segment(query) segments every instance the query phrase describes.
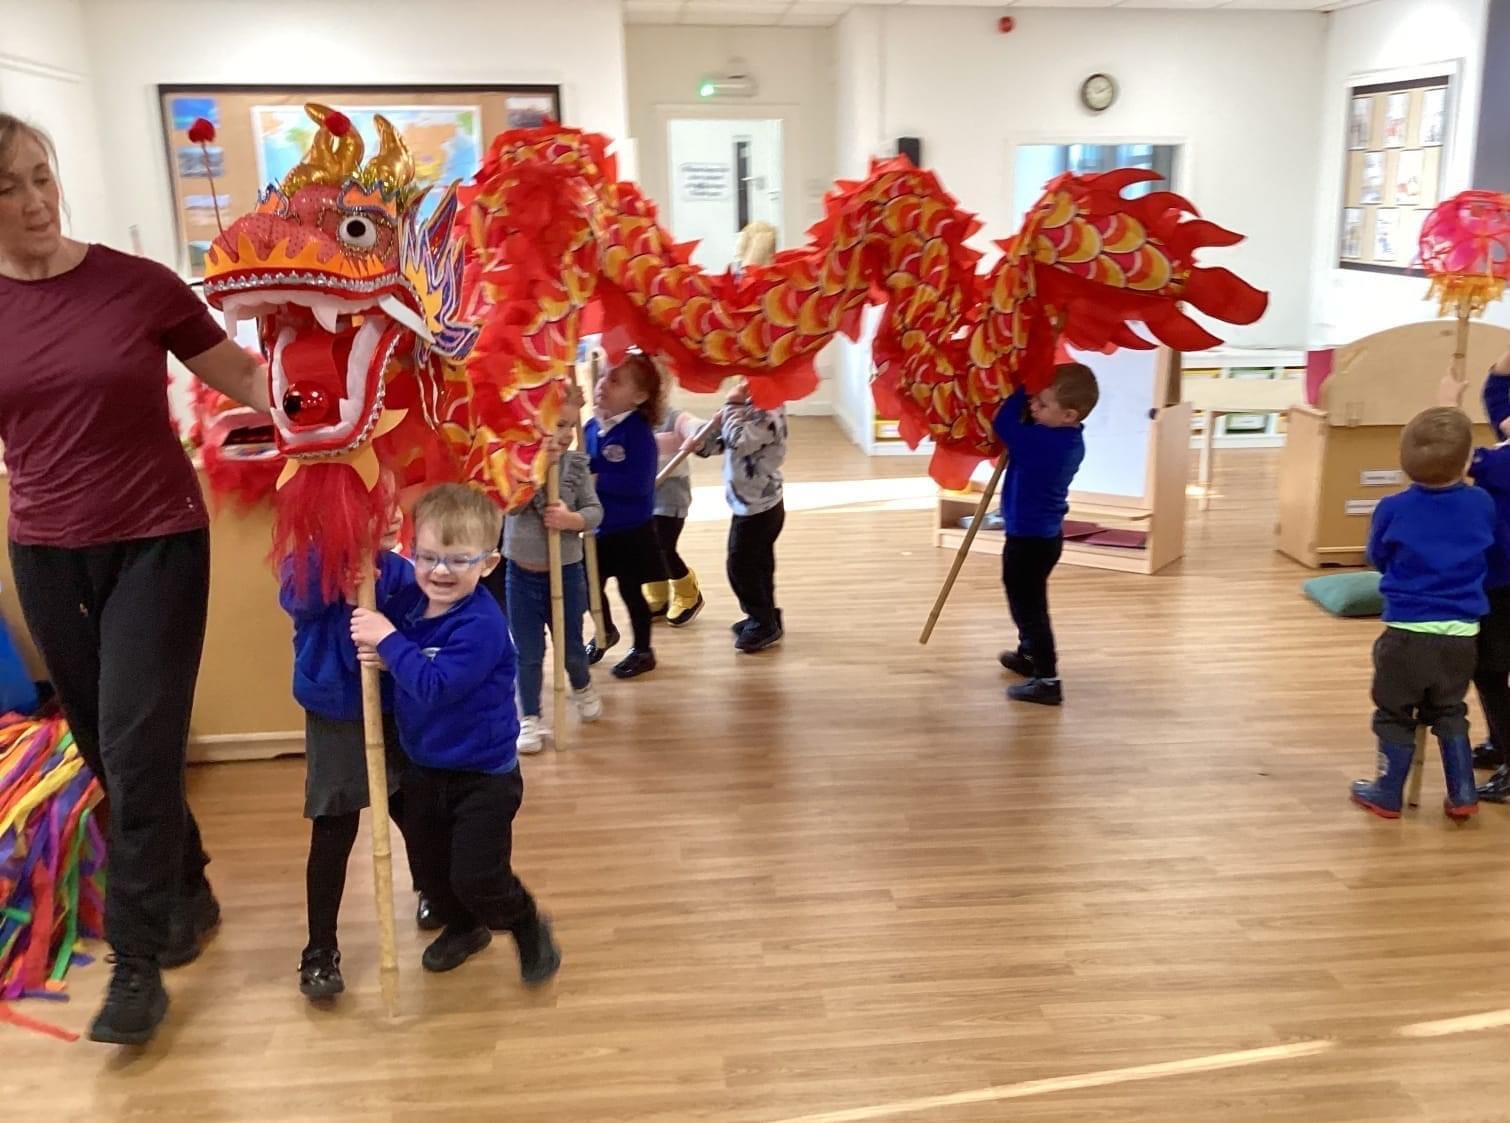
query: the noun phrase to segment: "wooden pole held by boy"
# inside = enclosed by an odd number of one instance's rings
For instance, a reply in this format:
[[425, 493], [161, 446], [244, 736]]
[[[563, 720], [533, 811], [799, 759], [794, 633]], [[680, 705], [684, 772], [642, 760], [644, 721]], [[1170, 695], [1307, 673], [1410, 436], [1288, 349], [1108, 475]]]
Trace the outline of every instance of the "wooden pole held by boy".
[[[553, 724], [551, 740], [553, 747], [558, 751], [563, 748], [566, 722], [566, 689], [564, 589], [560, 530], [548, 529], [547, 542], [550, 586], [553, 665]], [[560, 482], [561, 468], [559, 458], [550, 465], [547, 484], [547, 500], [552, 506], [560, 501]]]
[[1459, 300], [1457, 308], [1457, 320], [1454, 353], [1452, 363], [1452, 375], [1460, 383], [1466, 382], [1466, 359], [1471, 319], [1471, 304], [1467, 299]]
[[996, 491], [1007, 461], [1008, 453], [1003, 451], [998, 460], [982, 494], [976, 510], [948, 574], [939, 593], [919, 639], [920, 644], [927, 645], [946, 601], [968, 555], [974, 538], [984, 521], [991, 501]]
[[[387, 766], [381, 693], [381, 670], [377, 665], [364, 662], [361, 667], [362, 698], [366, 765], [370, 808], [369, 820], [379, 941], [379, 976], [385, 1011], [390, 1018], [397, 1016], [399, 979], [396, 949]], [[364, 567], [358, 589], [358, 607], [376, 612], [376, 570], [371, 560]]]

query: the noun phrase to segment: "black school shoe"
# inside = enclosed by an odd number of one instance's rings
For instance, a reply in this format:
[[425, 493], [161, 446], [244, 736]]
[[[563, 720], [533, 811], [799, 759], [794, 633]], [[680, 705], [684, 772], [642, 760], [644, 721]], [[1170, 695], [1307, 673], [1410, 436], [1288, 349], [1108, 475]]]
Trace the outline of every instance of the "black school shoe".
[[656, 666], [656, 661], [653, 651], [649, 650], [631, 649], [627, 657], [612, 669], [613, 676], [620, 679], [629, 679], [634, 678], [654, 670]]
[[741, 636], [745, 629], [755, 623], [751, 618], [745, 617], [731, 625], [731, 631], [736, 639]]
[[416, 925], [420, 931], [438, 931], [444, 927], [444, 922], [438, 915], [429, 899], [421, 893], [418, 898], [416, 909]]
[[1034, 677], [1034, 670], [1031, 660], [1020, 650], [1009, 649], [1001, 651], [998, 658], [1000, 664], [1007, 670], [1025, 679], [1030, 679]]
[[609, 631], [606, 642], [603, 646], [599, 645], [596, 637], [586, 645], [586, 651], [589, 664], [595, 665], [601, 661], [609, 650], [620, 642], [620, 634], [616, 629]]
[[300, 992], [310, 999], [329, 998], [341, 994], [345, 989], [340, 967], [340, 952], [331, 948], [307, 949], [302, 954], [300, 966]]
[[196, 887], [185, 892], [176, 903], [171, 915], [168, 942], [159, 959], [162, 968], [171, 969], [187, 965], [199, 957], [204, 941], [220, 924], [220, 908], [207, 880], [201, 879]]
[[771, 647], [780, 642], [785, 634], [779, 610], [773, 623], [766, 623], [751, 620], [735, 638], [735, 649], [743, 653], [755, 653]]
[[523, 934], [515, 933], [520, 963], [521, 979], [527, 986], [537, 986], [549, 981], [558, 972], [561, 962], [559, 946], [554, 941], [551, 927], [548, 921], [542, 917], [537, 917], [533, 927]]
[[454, 970], [490, 944], [492, 936], [488, 928], [481, 926], [471, 929], [457, 929], [447, 926], [442, 932], [425, 950], [422, 956], [422, 967], [429, 971], [439, 973]]
[[1050, 706], [1060, 706], [1063, 700], [1061, 684], [1058, 679], [1050, 680], [1038, 678], [1030, 678], [1025, 682], [1009, 687], [1006, 693], [1011, 700]]
[[1477, 797], [1481, 801], [1499, 804], [1510, 803], [1510, 764], [1505, 764], [1500, 766], [1488, 781], [1477, 789]]
[[1473, 769], [1478, 770], [1493, 770], [1503, 767], [1507, 762], [1507, 754], [1491, 740], [1487, 740], [1473, 749]]
[[151, 1039], [166, 1013], [169, 1001], [162, 984], [159, 967], [153, 960], [144, 957], [122, 956], [113, 958], [114, 968], [103, 1006], [91, 1025], [89, 1032], [90, 1039], [98, 1042], [121, 1045], [143, 1045]]

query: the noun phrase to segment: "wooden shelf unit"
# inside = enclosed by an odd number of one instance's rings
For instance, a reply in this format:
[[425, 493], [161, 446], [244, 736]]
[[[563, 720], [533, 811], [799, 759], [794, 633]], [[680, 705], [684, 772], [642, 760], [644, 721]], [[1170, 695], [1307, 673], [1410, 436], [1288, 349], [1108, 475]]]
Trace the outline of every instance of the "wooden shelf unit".
[[[1400, 326], [1335, 349], [1333, 372], [1321, 385], [1318, 406], [1295, 406], [1289, 410], [1287, 438], [1280, 462], [1277, 550], [1311, 568], [1365, 565], [1364, 551], [1374, 508], [1381, 499], [1401, 491], [1408, 483], [1400, 469], [1398, 448], [1401, 430], [1416, 413], [1436, 404], [1439, 381], [1447, 371], [1454, 346], [1456, 323], [1447, 319]], [[1463, 408], [1474, 424], [1475, 446], [1499, 443], [1487, 424], [1482, 402], [1483, 384], [1489, 367], [1510, 343], [1510, 330], [1476, 321], [1470, 327]]]
[[[1184, 554], [1186, 503], [1185, 487], [1190, 449], [1191, 408], [1187, 402], [1158, 408], [1152, 421], [1146, 483], [1143, 496], [1133, 498], [1071, 491], [1069, 520], [1094, 522], [1106, 528], [1135, 530], [1148, 535], [1143, 548], [1108, 547], [1066, 540], [1062, 562], [1094, 568], [1147, 575], [1161, 571]], [[959, 519], [974, 513], [985, 481], [979, 472], [967, 491], [939, 491], [934, 545], [957, 550], [966, 535]], [[999, 555], [1002, 548], [1002, 532], [983, 527], [972, 542], [971, 553]], [[983, 465], [988, 476], [990, 465]]]

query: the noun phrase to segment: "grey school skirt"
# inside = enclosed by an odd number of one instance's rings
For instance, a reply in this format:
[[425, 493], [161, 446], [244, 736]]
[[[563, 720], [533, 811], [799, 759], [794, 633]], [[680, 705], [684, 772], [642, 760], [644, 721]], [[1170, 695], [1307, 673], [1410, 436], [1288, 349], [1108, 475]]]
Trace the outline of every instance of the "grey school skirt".
[[[369, 797], [365, 758], [365, 738], [363, 722], [331, 719], [306, 712], [306, 782], [304, 816], [310, 819], [348, 814], [369, 807]], [[405, 763], [395, 719], [390, 713], [383, 718], [389, 796], [398, 791], [398, 781]]]

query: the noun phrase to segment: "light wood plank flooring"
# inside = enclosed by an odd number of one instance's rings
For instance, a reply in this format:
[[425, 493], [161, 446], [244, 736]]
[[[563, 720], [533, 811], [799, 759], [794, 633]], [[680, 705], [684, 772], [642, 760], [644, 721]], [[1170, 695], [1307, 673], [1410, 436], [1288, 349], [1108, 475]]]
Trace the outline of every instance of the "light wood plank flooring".
[[[191, 776], [226, 920], [202, 961], [173, 975], [170, 1026], [145, 1054], [59, 1043], [0, 1026], [0, 1101], [13, 1119], [624, 1120], [1303, 1120], [1510, 1119], [1510, 1027], [1406, 1038], [1400, 1027], [1510, 1008], [1510, 815], [1495, 807], [1461, 830], [1439, 815], [1440, 769], [1427, 772], [1427, 812], [1391, 825], [1349, 807], [1345, 782], [1372, 767], [1367, 694], [1375, 623], [1327, 619], [1299, 596], [1303, 570], [1272, 552], [1275, 453], [1226, 453], [1212, 511], [1190, 510], [1189, 557], [1154, 579], [1061, 567], [1052, 588], [1069, 704], [1059, 711], [1009, 706], [995, 657], [1008, 626], [994, 563], [972, 558], [929, 648], [915, 638], [950, 558], [929, 546], [932, 510], [920, 460], [865, 460], [825, 420], [794, 421], [789, 519], [778, 557], [789, 638], [778, 651], [738, 658], [726, 628], [737, 612], [721, 576], [724, 520], [714, 465], [698, 465], [699, 507], [684, 550], [706, 579], [711, 606], [690, 630], [657, 632], [661, 670], [632, 684], [603, 677], [608, 715], [562, 753], [528, 760], [516, 866], [556, 920], [566, 962], [557, 984], [536, 995], [521, 990], [507, 937], [452, 976], [425, 977], [407, 892], [399, 892], [403, 1017], [387, 1024], [379, 1012], [366, 843], [354, 858], [342, 925], [349, 992], [332, 1010], [311, 1007], [294, 986], [303, 932], [301, 762], [197, 767]], [[76, 971], [70, 1005], [26, 1004], [25, 1011], [83, 1029], [102, 989], [103, 966]]]

